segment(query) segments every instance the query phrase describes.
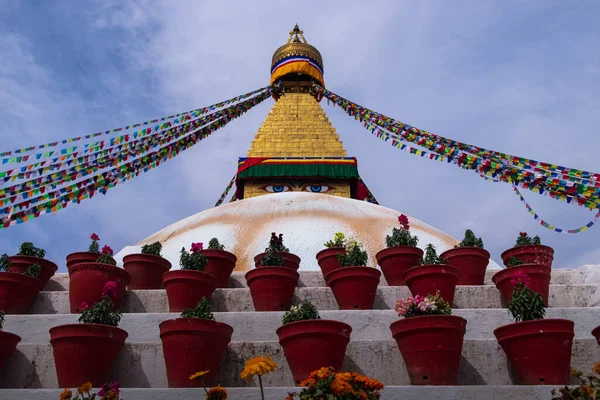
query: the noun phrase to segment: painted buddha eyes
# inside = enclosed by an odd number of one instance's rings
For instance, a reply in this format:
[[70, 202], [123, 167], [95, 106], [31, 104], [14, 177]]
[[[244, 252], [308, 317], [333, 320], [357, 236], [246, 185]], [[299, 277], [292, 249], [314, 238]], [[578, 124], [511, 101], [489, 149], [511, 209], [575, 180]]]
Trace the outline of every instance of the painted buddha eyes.
[[279, 193], [291, 191], [305, 191], [313, 193], [324, 193], [329, 191], [334, 188], [327, 185], [302, 185], [298, 187], [294, 185], [291, 186], [286, 184], [282, 184], [280, 185], [267, 185], [263, 187], [263, 191], [264, 190], [271, 193]]
[[268, 185], [264, 187], [264, 191], [265, 190], [272, 193], [278, 193], [290, 191], [292, 189], [287, 185]]
[[328, 186], [324, 185], [308, 185], [304, 187], [304, 190], [309, 192], [316, 193], [323, 193], [329, 191], [330, 189]]

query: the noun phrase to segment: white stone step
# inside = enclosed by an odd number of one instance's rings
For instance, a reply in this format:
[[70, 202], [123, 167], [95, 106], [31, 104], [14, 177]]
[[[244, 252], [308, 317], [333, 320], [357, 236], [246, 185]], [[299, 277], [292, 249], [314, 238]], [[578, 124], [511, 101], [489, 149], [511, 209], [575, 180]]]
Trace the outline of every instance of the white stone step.
[[[549, 307], [588, 307], [600, 305], [600, 292], [597, 285], [588, 284], [584, 285], [576, 284], [554, 285], [550, 287]], [[500, 292], [493, 286], [457, 286], [455, 293], [454, 308], [466, 309], [481, 308], [500, 308], [505, 307]], [[126, 292], [124, 301], [121, 308], [124, 313], [165, 313], [169, 311], [166, 290], [137, 290]], [[216, 312], [232, 312], [253, 311], [254, 309], [249, 289], [239, 288], [237, 289], [217, 289], [211, 297], [212, 310]], [[41, 291], [29, 310], [27, 314], [65, 314], [70, 312], [68, 291]], [[320, 310], [335, 310], [339, 309], [332, 291], [327, 287], [305, 287], [296, 289], [294, 303], [308, 299]], [[393, 309], [398, 298], [406, 298], [411, 295], [410, 291], [407, 286], [393, 287], [383, 286], [378, 288], [374, 304], [374, 309]]]
[[[409, 386], [409, 381], [402, 358], [394, 341], [358, 341], [349, 343], [344, 364], [343, 371], [355, 371], [380, 380], [386, 385]], [[2, 369], [0, 373], [0, 388], [57, 388], [51, 344], [24, 344], [18, 346], [17, 350]], [[111, 374], [113, 379], [118, 379], [122, 387], [143, 388], [151, 387], [156, 388], [166, 387], [166, 374], [161, 343], [138, 343], [125, 345]], [[277, 342], [231, 342], [215, 381], [226, 387], [242, 387], [250, 385], [239, 377], [246, 360], [259, 355], [271, 355], [278, 366], [277, 370], [264, 378], [264, 385], [271, 387], [280, 387], [293, 386], [293, 380], [281, 348]], [[504, 353], [495, 340], [466, 340], [464, 344], [459, 377], [459, 385], [512, 385]], [[576, 369], [587, 372], [592, 371], [595, 362], [600, 361], [600, 347], [594, 339], [578, 339], [574, 341], [571, 366]]]
[[[581, 267], [577, 269], [556, 269], [552, 270], [551, 284], [600, 284], [600, 268], [595, 267]], [[321, 271], [300, 271], [299, 287], [322, 287], [326, 286]], [[55, 291], [68, 290], [68, 286], [69, 278], [67, 273], [57, 273], [49, 282], [44, 290], [49, 291]], [[233, 272], [230, 281], [229, 288], [240, 288], [247, 287], [245, 277], [245, 272]], [[491, 277], [498, 271], [487, 271], [486, 274], [485, 284], [489, 285], [493, 285]], [[387, 286], [385, 279], [382, 274], [380, 286]]]
[[[351, 341], [378, 340], [393, 340], [388, 326], [399, 318], [393, 310], [337, 310], [335, 311], [320, 311], [322, 318], [341, 321], [350, 325], [353, 329], [351, 336]], [[276, 329], [281, 326], [282, 312], [216, 312], [215, 317], [218, 321], [230, 324], [234, 329], [232, 341], [277, 341]], [[49, 340], [49, 329], [55, 326], [77, 322], [78, 316], [71, 314], [56, 314], [52, 315], [6, 315], [4, 330], [21, 336], [23, 344], [46, 344]], [[493, 330], [500, 326], [514, 322], [506, 309], [457, 309], [452, 313], [468, 320], [466, 339], [494, 339]], [[160, 314], [124, 314], [119, 327], [129, 332], [128, 343], [160, 342], [159, 325], [162, 321], [179, 317], [179, 314], [162, 313]], [[588, 339], [592, 337], [591, 332], [600, 322], [600, 308], [556, 308], [547, 310], [546, 318], [568, 319], [574, 321], [576, 338]]]
[[[534, 400], [551, 400], [551, 386], [386, 386], [382, 392], [381, 400], [509, 400], [521, 399]], [[122, 400], [197, 400], [205, 398], [203, 388], [185, 389], [172, 388], [174, 389], [121, 389], [121, 396]], [[36, 390], [30, 389], [0, 389], [0, 398], [4, 400], [57, 400], [60, 389], [40, 389]], [[227, 390], [229, 400], [260, 400], [259, 387], [241, 388], [229, 388]], [[301, 388], [293, 387], [270, 387], [265, 389], [265, 400], [283, 400], [289, 392], [299, 392]]]

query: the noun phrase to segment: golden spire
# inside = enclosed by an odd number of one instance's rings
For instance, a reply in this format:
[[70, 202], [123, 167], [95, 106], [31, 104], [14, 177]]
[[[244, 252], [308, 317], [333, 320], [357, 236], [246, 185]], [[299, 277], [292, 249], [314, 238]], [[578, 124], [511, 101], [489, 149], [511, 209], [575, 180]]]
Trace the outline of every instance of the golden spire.
[[323, 73], [323, 61], [320, 52], [306, 41], [303, 31], [299, 29], [297, 23], [289, 34], [287, 42], [276, 50], [272, 58], [271, 71], [271, 84], [280, 79], [285, 79], [291, 76], [304, 75], [312, 78], [324, 86]]

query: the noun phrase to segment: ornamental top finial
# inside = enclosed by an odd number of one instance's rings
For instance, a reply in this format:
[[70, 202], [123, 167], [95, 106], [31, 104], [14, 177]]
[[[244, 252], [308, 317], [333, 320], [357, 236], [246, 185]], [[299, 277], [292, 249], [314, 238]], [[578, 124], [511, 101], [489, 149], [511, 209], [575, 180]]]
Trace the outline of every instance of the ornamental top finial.
[[287, 43], [302, 43], [307, 44], [307, 42], [303, 35], [303, 31], [299, 29], [299, 27], [297, 23], [296, 23], [292, 31], [289, 32], [290, 36]]

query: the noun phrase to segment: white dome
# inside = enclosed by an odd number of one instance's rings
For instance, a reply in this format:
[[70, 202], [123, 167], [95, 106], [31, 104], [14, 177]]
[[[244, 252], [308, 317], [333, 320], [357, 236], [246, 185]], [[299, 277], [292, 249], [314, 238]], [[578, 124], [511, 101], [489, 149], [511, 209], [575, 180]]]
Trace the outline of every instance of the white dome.
[[[143, 240], [134, 246], [127, 246], [114, 257], [122, 266], [122, 258], [126, 255], [140, 252], [142, 245], [160, 241], [163, 245], [162, 255], [172, 263], [172, 269], [179, 269], [179, 253], [182, 247], [189, 249], [192, 242], [203, 242], [206, 246], [211, 238], [216, 237], [224, 247], [238, 257], [235, 271], [245, 271], [254, 268], [253, 258], [267, 247], [272, 232], [283, 233], [284, 245], [301, 258], [300, 270], [319, 270], [315, 255], [324, 248], [324, 243], [332, 239], [337, 231], [360, 242], [368, 252], [370, 266], [376, 266], [375, 254], [385, 248], [385, 238], [398, 224], [397, 219], [401, 212], [363, 201], [322, 194], [295, 192], [288, 192], [261, 196], [222, 205], [199, 213], [175, 223]], [[419, 237], [419, 247], [423, 248], [431, 242], [440, 253], [453, 247], [458, 240], [414, 218], [409, 217], [411, 232]], [[495, 262], [490, 261], [488, 269], [501, 269]]]

